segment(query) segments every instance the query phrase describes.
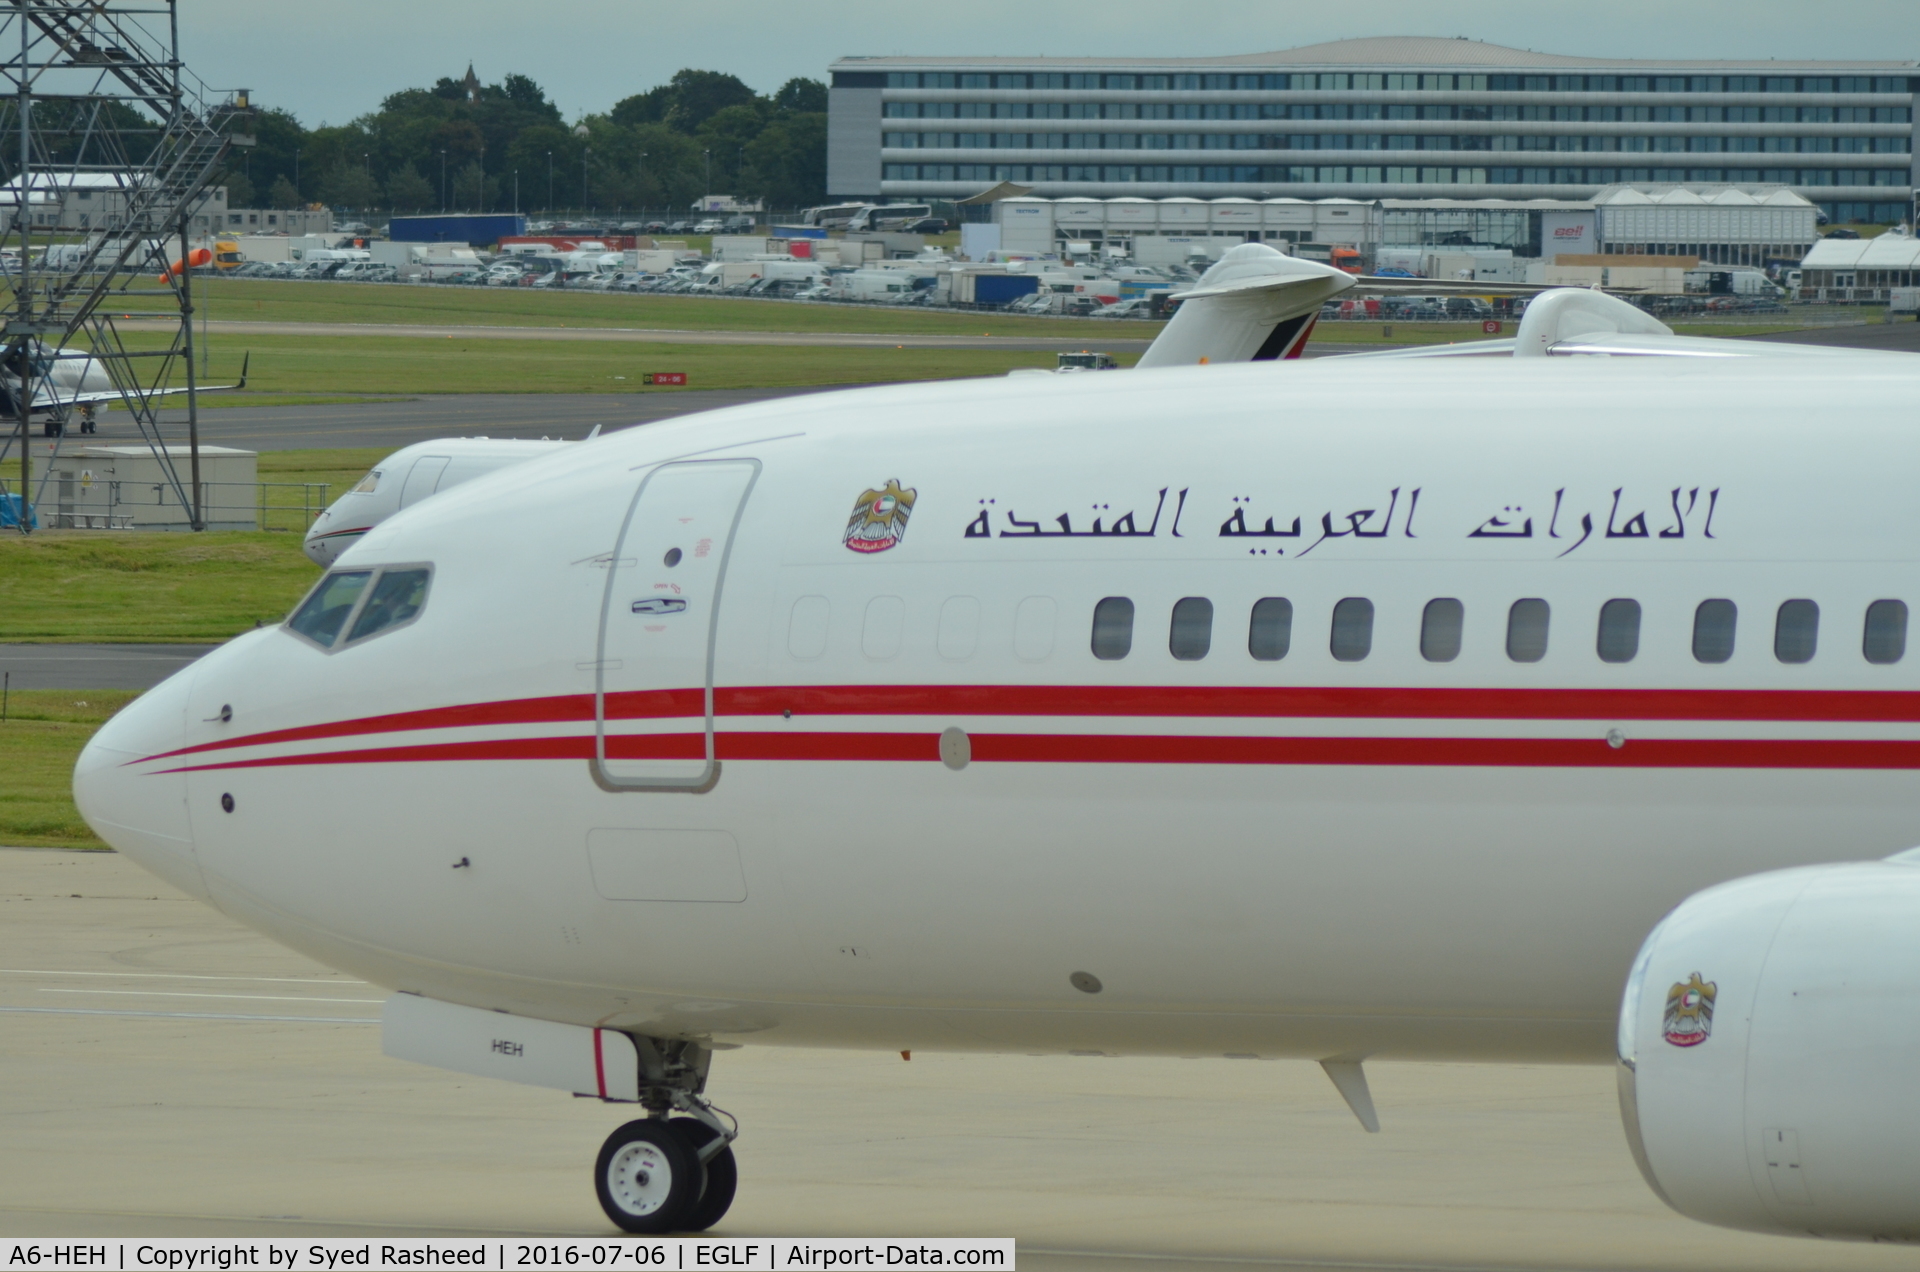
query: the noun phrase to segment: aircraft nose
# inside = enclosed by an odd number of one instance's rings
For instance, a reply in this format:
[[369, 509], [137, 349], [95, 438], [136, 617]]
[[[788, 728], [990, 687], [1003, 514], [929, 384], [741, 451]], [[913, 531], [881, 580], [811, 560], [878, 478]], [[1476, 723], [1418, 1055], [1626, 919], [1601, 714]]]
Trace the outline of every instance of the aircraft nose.
[[331, 565], [334, 554], [332, 541], [323, 536], [331, 521], [331, 514], [329, 510], [321, 514], [310, 529], [303, 543], [303, 552], [315, 563], [324, 567]]
[[171, 765], [160, 757], [184, 744], [188, 696], [197, 668], [190, 665], [138, 698], [109, 720], [89, 741], [75, 767], [73, 787], [76, 804], [87, 823], [100, 838], [144, 868], [200, 900], [210, 899], [195, 855], [184, 773], [166, 772]]

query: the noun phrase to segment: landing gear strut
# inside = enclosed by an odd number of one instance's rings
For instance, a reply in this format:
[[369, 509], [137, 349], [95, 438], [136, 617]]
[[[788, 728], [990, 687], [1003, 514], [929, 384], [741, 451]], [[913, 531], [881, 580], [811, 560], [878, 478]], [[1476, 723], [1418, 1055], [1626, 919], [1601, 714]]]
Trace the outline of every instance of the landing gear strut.
[[[607, 1216], [624, 1231], [645, 1234], [706, 1230], [722, 1218], [731, 1205], [737, 1186], [737, 1169], [730, 1145], [739, 1132], [702, 1097], [712, 1053], [695, 1044], [637, 1037], [633, 1038], [641, 1058], [641, 1101], [649, 1116], [620, 1126], [602, 1145], [595, 1167], [596, 1192]], [[670, 1117], [677, 1110], [690, 1116]]]

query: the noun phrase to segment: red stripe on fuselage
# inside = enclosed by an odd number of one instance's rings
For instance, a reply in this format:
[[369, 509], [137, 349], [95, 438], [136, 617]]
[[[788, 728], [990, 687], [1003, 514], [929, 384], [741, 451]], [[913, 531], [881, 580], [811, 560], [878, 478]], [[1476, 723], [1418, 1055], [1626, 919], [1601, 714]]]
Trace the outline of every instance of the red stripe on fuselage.
[[[932, 715], [1266, 719], [1339, 718], [1891, 723], [1920, 722], [1920, 691], [1247, 687], [905, 685], [725, 687], [715, 689], [715, 713], [721, 717], [782, 715]], [[592, 693], [433, 708], [255, 733], [160, 753], [149, 760], [243, 747], [435, 729], [594, 720]], [[704, 708], [701, 689], [627, 691], [607, 695], [609, 720], [697, 718]]]
[[[1255, 737], [977, 733], [969, 737], [973, 762], [1073, 764], [1189, 764], [1279, 766], [1367, 766], [1823, 769], [1920, 769], [1920, 741], [1744, 739], [1638, 739], [1615, 748], [1603, 739], [1503, 738]], [[723, 761], [938, 762], [938, 734], [895, 732], [755, 732], [717, 733], [715, 751]], [[585, 760], [594, 756], [594, 738], [582, 736], [429, 744], [246, 759], [177, 767], [166, 772], [319, 765], [466, 761]], [[703, 733], [610, 736], [609, 755], [616, 759], [699, 759], [704, 753]]]

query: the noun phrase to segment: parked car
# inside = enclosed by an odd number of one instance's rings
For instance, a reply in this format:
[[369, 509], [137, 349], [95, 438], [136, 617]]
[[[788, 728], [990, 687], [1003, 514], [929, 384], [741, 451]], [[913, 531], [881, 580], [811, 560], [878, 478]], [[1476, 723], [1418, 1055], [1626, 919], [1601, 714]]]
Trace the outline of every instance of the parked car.
[[722, 232], [724, 223], [716, 218], [707, 218], [696, 223], [690, 232], [697, 235], [709, 235]]
[[942, 234], [948, 231], [949, 225], [944, 219], [935, 217], [925, 217], [903, 224], [899, 232], [925, 234]]
[[1113, 304], [1103, 306], [1093, 312], [1091, 316], [1097, 318], [1145, 319], [1152, 316], [1150, 299], [1143, 297], [1125, 299]]

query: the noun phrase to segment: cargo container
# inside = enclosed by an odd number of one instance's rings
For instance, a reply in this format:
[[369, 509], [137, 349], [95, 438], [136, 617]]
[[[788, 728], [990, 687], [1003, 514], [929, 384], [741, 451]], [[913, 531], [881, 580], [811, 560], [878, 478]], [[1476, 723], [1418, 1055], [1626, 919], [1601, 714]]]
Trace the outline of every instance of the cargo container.
[[1031, 295], [1038, 290], [1039, 280], [1034, 275], [961, 271], [953, 274], [950, 292], [951, 304], [1004, 306], [1023, 296]]
[[463, 243], [470, 246], [487, 246], [507, 237], [522, 236], [526, 233], [526, 217], [516, 214], [490, 214], [478, 215], [454, 214], [433, 216], [393, 217], [388, 226], [389, 237], [395, 241]]

